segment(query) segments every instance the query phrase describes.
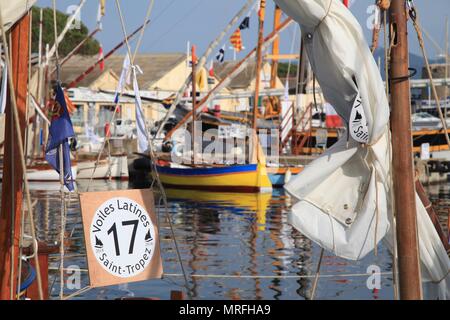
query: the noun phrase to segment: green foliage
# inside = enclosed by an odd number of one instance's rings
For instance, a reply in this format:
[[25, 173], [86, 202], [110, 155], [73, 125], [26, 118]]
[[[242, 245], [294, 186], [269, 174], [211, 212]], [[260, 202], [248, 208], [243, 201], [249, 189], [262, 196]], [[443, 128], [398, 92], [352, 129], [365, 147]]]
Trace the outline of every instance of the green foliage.
[[[63, 41], [59, 45], [59, 52], [60, 56], [65, 56], [75, 48], [81, 41], [85, 39], [89, 32], [87, 27], [82, 22], [79, 29], [73, 29], [68, 31]], [[53, 46], [55, 38], [54, 33], [53, 10], [50, 8], [43, 8], [43, 24], [42, 41], [43, 51], [47, 43], [51, 47]], [[39, 26], [40, 12], [41, 8], [35, 6], [33, 9], [32, 38], [32, 52], [37, 54], [39, 43]], [[99, 49], [99, 44], [97, 40], [93, 39], [88, 39], [79, 51], [78, 54], [87, 55], [94, 55], [98, 53]], [[69, 17], [69, 16], [57, 10], [56, 18], [58, 34], [63, 30]]]
[[[278, 70], [278, 76], [283, 79], [287, 77], [288, 70], [289, 68], [289, 64], [285, 62], [281, 62], [283, 63], [279, 63]], [[297, 75], [297, 63], [293, 62], [295, 63], [291, 63], [290, 69], [289, 72], [290, 73], [289, 77], [296, 77]]]

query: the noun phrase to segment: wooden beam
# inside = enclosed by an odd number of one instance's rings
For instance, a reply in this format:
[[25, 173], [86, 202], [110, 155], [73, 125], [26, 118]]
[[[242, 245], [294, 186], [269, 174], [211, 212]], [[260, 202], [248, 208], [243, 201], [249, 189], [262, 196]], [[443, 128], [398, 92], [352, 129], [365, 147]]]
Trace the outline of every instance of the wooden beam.
[[268, 54], [263, 58], [266, 60], [276, 60], [278, 61], [283, 60], [297, 60], [301, 57], [297, 54]]
[[[19, 250], [19, 239], [21, 231], [23, 171], [18, 162], [20, 158], [20, 154], [16, 139], [11, 101], [9, 100], [6, 108], [5, 131], [5, 143], [3, 169], [3, 178], [1, 202], [0, 225], [0, 300], [6, 300], [11, 299], [11, 291], [14, 292], [14, 297], [16, 292]], [[28, 72], [29, 32], [30, 16], [26, 15], [12, 28], [11, 35], [11, 53], [12, 73], [20, 123], [20, 129], [23, 140], [25, 135], [26, 121], [26, 110], [27, 92]], [[11, 269], [14, 273], [14, 278], [11, 282]], [[11, 260], [11, 254], [14, 254], [14, 261]], [[12, 95], [8, 94], [9, 99]]]

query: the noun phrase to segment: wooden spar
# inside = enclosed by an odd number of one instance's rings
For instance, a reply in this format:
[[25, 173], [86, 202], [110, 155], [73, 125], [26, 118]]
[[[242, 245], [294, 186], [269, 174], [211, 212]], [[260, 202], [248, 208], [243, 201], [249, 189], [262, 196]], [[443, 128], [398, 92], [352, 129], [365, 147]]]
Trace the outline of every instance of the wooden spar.
[[[11, 98], [11, 94], [8, 94], [9, 97], [6, 109], [6, 116], [3, 173], [3, 184], [1, 200], [0, 227], [0, 300], [7, 300], [11, 298], [11, 292], [15, 293], [17, 284], [17, 276], [19, 252], [19, 239], [21, 232], [21, 224], [23, 193], [22, 195], [23, 179], [23, 172], [22, 167], [18, 164], [21, 154], [16, 139]], [[11, 56], [12, 70], [9, 70], [13, 77], [14, 87], [16, 95], [18, 112], [20, 121], [20, 130], [23, 140], [25, 135], [26, 123], [25, 117], [26, 111], [27, 90], [28, 74], [28, 63], [29, 27], [30, 19], [28, 13], [14, 26], [11, 32]], [[14, 271], [14, 277], [11, 282], [11, 271]], [[10, 259], [14, 257], [13, 261]]]
[[192, 111], [193, 109], [192, 116], [192, 134], [191, 132], [192, 138], [192, 156], [193, 164], [195, 164], [195, 150], [196, 152], [195, 143], [195, 135], [196, 131], [195, 127], [196, 115], [196, 97], [197, 93], [196, 82], [196, 47], [197, 46], [193, 45], [191, 54], [192, 60], [191, 59], [192, 67]]
[[[247, 2], [222, 31], [216, 39], [212, 41], [203, 55], [200, 59], [197, 68], [202, 68], [206, 62], [206, 59], [211, 55], [213, 51], [219, 44], [221, 42], [228, 32], [239, 20], [247, 11], [251, 7], [249, 6], [253, 4], [254, 0], [248, 0]], [[177, 106], [180, 102], [183, 94], [193, 78], [189, 76], [184, 83], [178, 92], [170, 108], [166, 114], [157, 131], [155, 137], [159, 136], [168, 120], [175, 110]]]
[[57, 40], [52, 47], [49, 52], [49, 58], [52, 58], [53, 56], [56, 52], [56, 43], [61, 43], [64, 38], [66, 34], [70, 29], [73, 23], [80, 13], [82, 8], [86, 2], [88, 0], [81, 0], [77, 8], [69, 18], [67, 21], [65, 26], [63, 30], [58, 36]]
[[[253, 57], [256, 51], [255, 47], [250, 53], [248, 53], [246, 57], [234, 66], [230, 72], [224, 77], [219, 82], [198, 104], [197, 109], [202, 107], [206, 103], [207, 103], [214, 93], [216, 91], [227, 81], [229, 77], [242, 67], [251, 57]], [[274, 31], [270, 34], [264, 39], [264, 43], [271, 41], [279, 32], [285, 28], [292, 22], [292, 18], [287, 18], [284, 22], [280, 24], [278, 29]], [[172, 136], [174, 132], [187, 122], [192, 116], [192, 111], [189, 111], [184, 117], [171, 131], [166, 134], [164, 141], [167, 141]]]
[[390, 7], [390, 19], [393, 32], [390, 36], [393, 43], [391, 55], [391, 99], [392, 103], [391, 112], [393, 177], [397, 234], [399, 281], [400, 300], [418, 300], [422, 298], [420, 267], [418, 244], [416, 208], [416, 199], [412, 151], [410, 92], [408, 73], [409, 62], [408, 52], [406, 0], [393, 0]]
[[[258, 35], [258, 40], [256, 52], [256, 69], [255, 90], [253, 110], [253, 129], [256, 134], [257, 128], [257, 120], [259, 112], [258, 109], [260, 89], [260, 85], [262, 64], [262, 48], [264, 41], [264, 26], [265, 18], [266, 0], [260, 0], [259, 22]], [[279, 39], [279, 37], [276, 38]]]
[[100, 59], [95, 63], [91, 66], [79, 76], [67, 86], [67, 89], [73, 88], [80, 82], [89, 74], [93, 71], [94, 71], [97, 66], [108, 58], [124, 45], [132, 38], [143, 28], [151, 21], [147, 19], [146, 23], [145, 23], [138, 28], [126, 38], [104, 56], [103, 59]]
[[[270, 86], [272, 89], [276, 88], [276, 81], [278, 73], [278, 59], [273, 59], [271, 73], [271, 79]], [[276, 30], [280, 23], [282, 14], [282, 10], [280, 9], [278, 5], [276, 5], [275, 8], [274, 19], [274, 23], [273, 30]], [[278, 36], [277, 39], [274, 41], [272, 49], [272, 53], [273, 57], [278, 57], [280, 52], [279, 48], [280, 40]]]
[[[98, 28], [93, 31], [87, 36], [65, 57], [64, 58], [60, 63], [60, 67], [61, 67], [77, 53], [82, 47], [86, 42], [88, 40], [94, 37], [94, 35], [100, 31], [102, 29]], [[56, 68], [54, 68], [51, 73], [52, 74], [54, 74], [56, 72]]]

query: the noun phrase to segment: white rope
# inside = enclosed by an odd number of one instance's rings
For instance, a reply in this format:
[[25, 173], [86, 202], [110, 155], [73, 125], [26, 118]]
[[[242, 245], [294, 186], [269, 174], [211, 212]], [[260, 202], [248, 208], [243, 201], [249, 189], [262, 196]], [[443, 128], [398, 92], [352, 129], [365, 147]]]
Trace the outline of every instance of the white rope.
[[[317, 276], [317, 274], [311, 275], [249, 275], [211, 274], [193, 274], [189, 276], [192, 278], [199, 278], [222, 279], [315, 279]], [[338, 278], [355, 277], [368, 277], [373, 276], [373, 273], [343, 273], [339, 274], [319, 274], [318, 278], [333, 278], [340, 277]], [[176, 278], [183, 277], [183, 273], [165, 273], [162, 279], [171, 277]], [[87, 273], [89, 269], [68, 268], [63, 269], [69, 272], [78, 271]], [[390, 272], [380, 272], [379, 275], [384, 276], [390, 276], [394, 273]], [[53, 271], [58, 270], [58, 268], [52, 267], [48, 269]]]
[[[210, 278], [215, 279], [219, 278], [224, 279], [313, 279], [317, 277], [317, 275], [224, 275], [206, 274], [200, 275], [202, 274], [191, 275], [192, 278]], [[340, 277], [338, 278], [355, 277], [368, 277], [374, 275], [367, 273], [353, 273], [349, 274], [320, 274], [317, 278], [333, 278]], [[164, 274], [164, 277], [182, 277], [182, 274]], [[380, 275], [383, 276], [388, 276], [393, 274], [390, 272], [381, 272]]]

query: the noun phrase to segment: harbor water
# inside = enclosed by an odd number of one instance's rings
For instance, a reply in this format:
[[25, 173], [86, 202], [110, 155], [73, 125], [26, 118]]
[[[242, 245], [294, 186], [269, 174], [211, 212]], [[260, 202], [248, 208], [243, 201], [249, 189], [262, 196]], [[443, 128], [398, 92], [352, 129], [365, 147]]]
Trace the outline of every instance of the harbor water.
[[[316, 272], [321, 249], [288, 224], [288, 215], [293, 200], [280, 189], [276, 189], [270, 194], [235, 194], [166, 189], [169, 200], [167, 216], [164, 205], [157, 206], [164, 273], [163, 279], [89, 290], [73, 299], [116, 299], [126, 297], [137, 297], [169, 299], [171, 290], [180, 290], [187, 292], [180, 264], [178, 260], [167, 217], [171, 219], [188, 282], [189, 291], [192, 299], [278, 299], [282, 300], [309, 299]], [[373, 252], [360, 261], [347, 261], [326, 251], [322, 261], [315, 299], [393, 299], [392, 257], [381, 241], [376, 257]], [[79, 199], [74, 194], [68, 203], [64, 265], [65, 269], [64, 294], [69, 295], [89, 284]], [[31, 186], [33, 200], [37, 200], [35, 210], [39, 239], [49, 243], [56, 242], [60, 239], [60, 197], [58, 184], [48, 184], [36, 183]], [[429, 188], [431, 198], [438, 208], [444, 223], [450, 203], [450, 190], [446, 184]], [[59, 299], [60, 281], [59, 271], [60, 255], [56, 254], [50, 257], [50, 269], [49, 282], [52, 299]], [[89, 191], [119, 190], [144, 187], [116, 181], [95, 181]], [[367, 275], [375, 270], [380, 272], [380, 289], [374, 288], [376, 279]], [[86, 191], [87, 183], [78, 183], [78, 192]], [[79, 274], [81, 283], [76, 282]]]

